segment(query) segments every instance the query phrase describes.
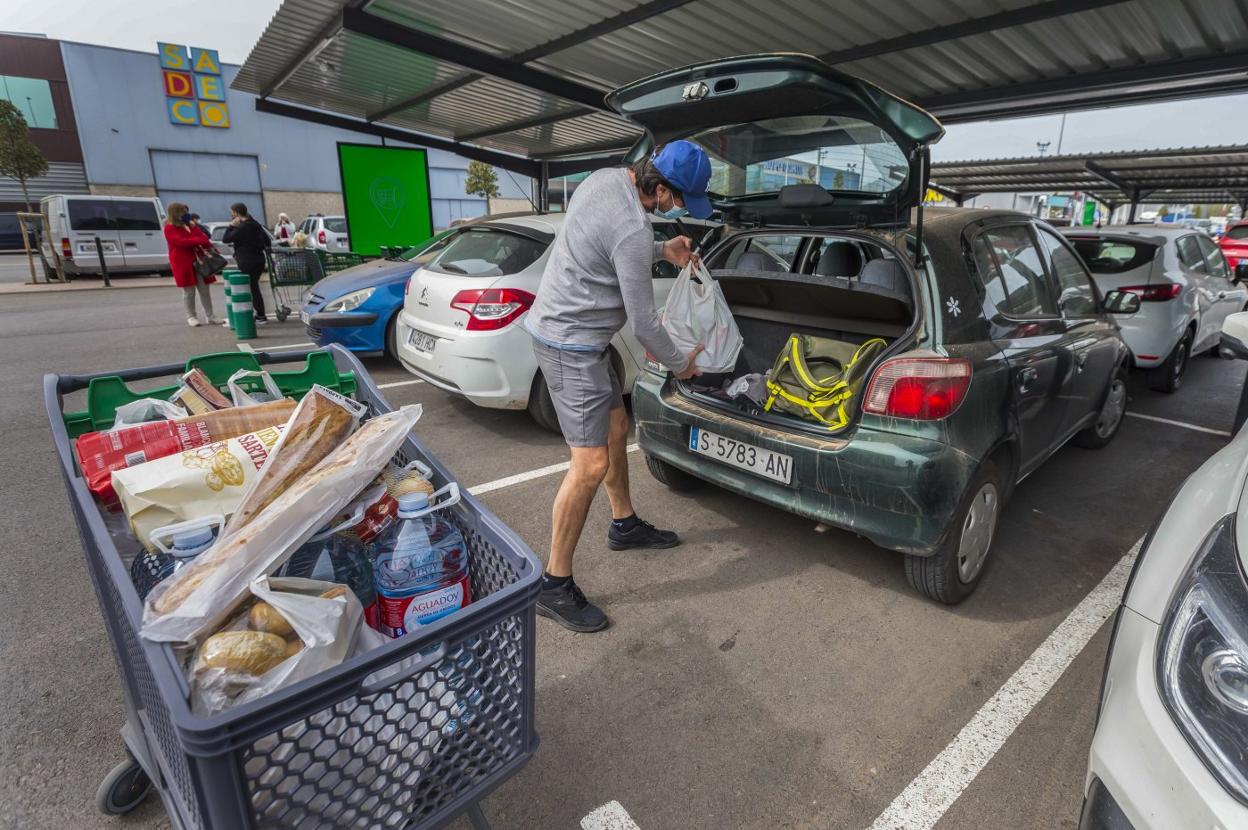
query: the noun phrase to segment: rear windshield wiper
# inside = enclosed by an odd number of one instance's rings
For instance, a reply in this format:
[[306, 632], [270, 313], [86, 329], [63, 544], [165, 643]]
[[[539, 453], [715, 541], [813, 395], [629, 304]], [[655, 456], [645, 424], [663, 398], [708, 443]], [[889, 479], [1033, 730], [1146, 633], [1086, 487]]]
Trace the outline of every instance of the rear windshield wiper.
[[442, 270], [454, 273], [467, 275], [468, 273], [465, 269], [452, 263], [439, 263], [437, 267]]

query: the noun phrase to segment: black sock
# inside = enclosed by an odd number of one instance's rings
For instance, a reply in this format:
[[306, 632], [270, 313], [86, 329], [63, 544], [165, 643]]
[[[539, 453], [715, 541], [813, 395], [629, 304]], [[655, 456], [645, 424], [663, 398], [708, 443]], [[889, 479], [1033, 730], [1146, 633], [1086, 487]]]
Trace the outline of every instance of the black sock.
[[615, 528], [623, 532], [629, 532], [636, 526], [639, 520], [635, 513], [622, 519], [613, 519], [612, 523]]
[[562, 587], [572, 580], [572, 575], [564, 576], [554, 576], [544, 571], [543, 576], [542, 590], [545, 590]]

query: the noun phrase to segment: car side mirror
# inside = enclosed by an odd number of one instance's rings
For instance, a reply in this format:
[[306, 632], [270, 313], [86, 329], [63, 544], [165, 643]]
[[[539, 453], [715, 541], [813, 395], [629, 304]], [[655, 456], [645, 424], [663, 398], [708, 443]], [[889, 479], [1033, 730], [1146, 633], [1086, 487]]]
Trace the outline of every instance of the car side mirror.
[[1107, 313], [1116, 314], [1134, 314], [1140, 310], [1141, 302], [1139, 295], [1119, 290], [1111, 290], [1104, 295], [1102, 303], [1103, 310]]
[[1248, 312], [1237, 312], [1229, 315], [1223, 322], [1221, 335], [1220, 350], [1223, 356], [1241, 359], [1248, 359]]
[[1243, 283], [1248, 282], [1248, 261], [1241, 261], [1236, 266], [1234, 270], [1234, 281], [1237, 283]]

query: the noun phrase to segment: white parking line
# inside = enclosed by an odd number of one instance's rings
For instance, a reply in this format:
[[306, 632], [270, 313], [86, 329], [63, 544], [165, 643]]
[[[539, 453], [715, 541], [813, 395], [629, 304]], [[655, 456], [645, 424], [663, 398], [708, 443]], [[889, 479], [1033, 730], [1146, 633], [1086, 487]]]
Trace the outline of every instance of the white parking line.
[[871, 825], [871, 830], [930, 830], [995, 755], [1027, 715], [1044, 697], [1117, 607], [1141, 544], [1141, 538], [995, 693], [941, 752], [906, 788]]
[[[473, 495], [478, 495], [502, 489], [542, 477], [566, 471], [570, 467], [570, 462], [564, 462], [517, 474], [471, 487], [468, 492]], [[639, 449], [637, 444], [629, 444], [626, 451], [632, 453]]]
[[640, 830], [638, 826], [620, 804], [616, 801], [611, 801], [596, 809], [582, 819], [580, 823], [582, 830]]
[[376, 387], [379, 389], [386, 389], [410, 385], [426, 383], [421, 379], [411, 379], [402, 381], [380, 384]]
[[1161, 417], [1129, 411], [1125, 413], [1128, 416], [1165, 424], [1204, 433], [1226, 437], [1230, 437], [1233, 434], [1229, 431], [1219, 430]]
[[[311, 342], [302, 342], [300, 343], [269, 345], [262, 343], [260, 344], [263, 350], [268, 351], [309, 347], [316, 345]], [[241, 342], [237, 344], [238, 351], [251, 352], [257, 351], [252, 344], [247, 342]]]

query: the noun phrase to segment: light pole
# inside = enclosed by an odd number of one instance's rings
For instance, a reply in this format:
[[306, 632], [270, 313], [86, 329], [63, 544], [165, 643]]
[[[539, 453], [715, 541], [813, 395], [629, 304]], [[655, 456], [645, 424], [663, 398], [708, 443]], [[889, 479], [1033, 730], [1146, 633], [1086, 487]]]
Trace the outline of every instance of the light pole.
[[1039, 156], [1043, 157], [1051, 143], [1051, 141], [1037, 141], [1036, 144]]

